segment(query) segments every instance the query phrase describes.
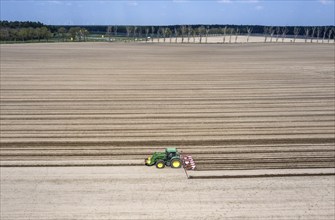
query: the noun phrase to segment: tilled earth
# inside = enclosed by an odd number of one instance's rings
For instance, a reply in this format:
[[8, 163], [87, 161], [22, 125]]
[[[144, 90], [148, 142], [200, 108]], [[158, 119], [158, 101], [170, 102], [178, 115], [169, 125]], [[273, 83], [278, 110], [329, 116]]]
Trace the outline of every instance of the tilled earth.
[[150, 153], [169, 147], [176, 147], [186, 154], [191, 154], [195, 158], [198, 170], [297, 168], [335, 168], [334, 132], [335, 128], [334, 89], [334, 44], [264, 44], [260, 43], [228, 45], [216, 44], [164, 44], [59, 43], [48, 44], [1, 45], [1, 162], [20, 165], [23, 161], [75, 161], [130, 160], [140, 164]]
[[206, 219], [212, 220], [231, 219], [260, 219], [264, 220], [273, 219], [306, 219], [310, 220], [321, 219], [333, 220], [335, 215], [334, 204], [334, 176], [273, 177], [269, 178], [198, 179], [186, 179], [183, 169], [168, 169], [159, 170], [154, 167], [131, 167], [124, 166], [120, 167], [0, 167], [1, 181], [1, 206], [0, 219], [5, 220], [82, 220], [139, 219], [148, 219], [152, 220], [163, 219], [201, 220]]
[[[260, 43], [228, 45], [168, 44], [60, 43], [56, 44], [37, 44], [1, 45], [1, 116], [0, 219], [9, 219], [171, 219], [334, 219], [334, 169], [335, 165], [334, 132], [335, 128], [334, 85], [334, 44], [264, 44]], [[162, 150], [166, 147], [176, 147], [185, 154], [192, 154], [197, 164], [197, 171], [188, 172], [189, 180], [183, 169], [159, 169], [143, 166], [143, 159], [154, 151]]]

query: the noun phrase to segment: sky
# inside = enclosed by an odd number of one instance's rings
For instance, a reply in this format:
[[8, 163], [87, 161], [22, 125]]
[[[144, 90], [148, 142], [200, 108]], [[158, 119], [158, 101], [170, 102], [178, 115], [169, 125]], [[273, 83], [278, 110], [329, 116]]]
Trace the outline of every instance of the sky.
[[19, 21], [38, 21], [50, 25], [163, 25], [186, 24], [219, 24], [252, 25], [293, 26], [302, 26], [335, 25], [335, 0], [206, 0], [137, 0], [127, 1], [118, 0], [96, 1], [89, 0], [75, 1], [52, 1], [38, 0], [32, 1], [10, 0], [0, 0], [1, 11], [0, 20]]

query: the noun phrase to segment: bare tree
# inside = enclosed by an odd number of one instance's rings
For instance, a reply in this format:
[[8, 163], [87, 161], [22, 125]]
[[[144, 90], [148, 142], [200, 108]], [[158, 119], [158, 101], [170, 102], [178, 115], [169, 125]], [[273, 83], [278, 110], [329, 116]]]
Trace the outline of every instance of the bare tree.
[[276, 42], [278, 42], [280, 34], [281, 34], [281, 29], [278, 25], [276, 28]]
[[130, 35], [132, 28], [129, 26], [127, 26], [126, 29], [127, 33], [127, 37], [130, 37]]
[[151, 30], [151, 40], [153, 43], [155, 33], [155, 29], [152, 25]]
[[233, 34], [234, 29], [232, 28], [230, 28], [230, 34], [229, 39], [229, 43], [231, 43], [231, 39]]
[[235, 33], [235, 43], [237, 43], [238, 36], [240, 31], [237, 27]]
[[317, 27], [317, 42], [318, 44], [319, 40], [322, 29], [321, 27]]
[[268, 27], [264, 27], [264, 38], [265, 36], [264, 43], [268, 42], [267, 41], [268, 33]]
[[333, 31], [335, 36], [334, 28], [330, 28], [328, 34], [328, 43], [330, 43], [331, 35], [332, 37], [332, 33]]
[[145, 28], [145, 32], [146, 36], [145, 34], [146, 38], [146, 43], [148, 40], [149, 32], [149, 28], [147, 27]]
[[305, 32], [305, 42], [306, 44], [309, 36], [310, 29], [306, 27], [304, 30]]
[[117, 34], [118, 26], [115, 25], [114, 28], [114, 35], [116, 38]]
[[89, 31], [87, 29], [83, 28], [82, 27], [81, 32], [84, 38], [85, 43], [87, 39], [88, 34], [89, 36]]
[[300, 28], [296, 27], [295, 26], [293, 31], [294, 35], [294, 44], [296, 42], [296, 38], [297, 38], [300, 32]]
[[137, 28], [135, 25], [133, 28], [133, 39], [135, 43], [136, 39], [136, 35], [137, 31], [136, 33], [137, 29]]
[[177, 43], [178, 33], [178, 32], [177, 28], [174, 28], [175, 39], [175, 43]]
[[138, 30], [138, 38], [142, 38], [142, 27], [139, 27]]
[[192, 32], [192, 28], [193, 27], [189, 26], [188, 25], [187, 30], [188, 44], [190, 41], [190, 37]]
[[202, 39], [204, 31], [205, 28], [202, 26], [201, 25], [198, 29], [198, 31], [200, 39], [200, 43], [202, 43]]
[[181, 26], [180, 30], [181, 29], [182, 43], [184, 43], [184, 38], [186, 31], [187, 31], [186, 26], [182, 25], [184, 26]]
[[268, 32], [269, 30], [270, 38], [270, 42], [272, 42], [273, 37], [275, 33], [275, 29], [273, 27], [269, 27]]
[[209, 30], [209, 26], [207, 26], [205, 32], [206, 30], [206, 44], [208, 42], [208, 38]]
[[108, 37], [108, 41], [110, 42], [111, 40], [112, 26], [108, 26], [107, 29], [106, 33]]
[[284, 38], [285, 39], [288, 32], [288, 28], [287, 27], [283, 27], [282, 30], [282, 42], [284, 42]]
[[160, 42], [160, 38], [161, 28], [158, 28], [157, 31], [157, 38], [158, 42]]
[[166, 28], [161, 28], [161, 32], [163, 36], [163, 41], [166, 42]]
[[310, 41], [312, 44], [314, 36], [316, 28], [317, 27], [312, 27], [311, 40]]
[[249, 38], [252, 32], [253, 28], [249, 27], [247, 27], [247, 44], [249, 42]]
[[170, 29], [171, 28], [166, 27], [168, 28], [165, 28], [166, 36], [169, 37], [169, 41], [171, 44], [172, 37], [172, 33]]
[[193, 29], [192, 31], [193, 43], [195, 43], [196, 31], [196, 29]]
[[323, 43], [324, 43], [326, 36], [326, 32], [327, 34], [328, 27], [324, 27], [323, 35], [322, 42]]
[[227, 26], [226, 26], [222, 29], [223, 35], [223, 43], [225, 43], [225, 40], [227, 32]]

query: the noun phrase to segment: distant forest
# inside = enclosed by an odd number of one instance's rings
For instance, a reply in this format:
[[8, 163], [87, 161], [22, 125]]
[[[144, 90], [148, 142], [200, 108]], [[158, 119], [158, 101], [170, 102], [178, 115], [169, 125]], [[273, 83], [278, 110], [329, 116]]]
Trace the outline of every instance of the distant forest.
[[105, 35], [108, 37], [134, 37], [142, 38], [173, 37], [196, 36], [205, 36], [237, 34], [246, 35], [258, 35], [273, 36], [275, 35], [301, 37], [307, 38], [334, 39], [335, 34], [335, 30], [334, 26], [281, 26], [243, 25], [220, 25], [216, 24], [210, 25], [180, 25], [158, 26], [149, 26], [103, 25], [66, 25], [61, 26], [55, 25], [46, 25], [40, 22], [22, 21], [0, 21], [0, 41], [18, 41], [37, 40], [35, 41], [54, 39], [58, 39], [58, 41], [67, 41], [70, 39], [73, 41], [86, 41], [88, 35]]

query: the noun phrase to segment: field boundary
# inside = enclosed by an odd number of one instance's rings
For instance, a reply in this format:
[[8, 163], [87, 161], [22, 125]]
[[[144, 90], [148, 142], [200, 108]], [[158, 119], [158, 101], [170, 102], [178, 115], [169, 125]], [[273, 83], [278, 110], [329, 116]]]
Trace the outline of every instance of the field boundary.
[[218, 172], [219, 171], [199, 171], [195, 173], [187, 175], [189, 179], [213, 179], [234, 178], [256, 178], [279, 177], [291, 177], [296, 176], [294, 177], [305, 176], [328, 176], [335, 175], [335, 168], [324, 168], [320, 169], [278, 169], [256, 170], [230, 170]]
[[80, 160], [76, 161], [1, 161], [0, 163], [0, 167], [67, 167], [86, 166], [144, 166], [144, 162], [139, 160], [88, 160]]

